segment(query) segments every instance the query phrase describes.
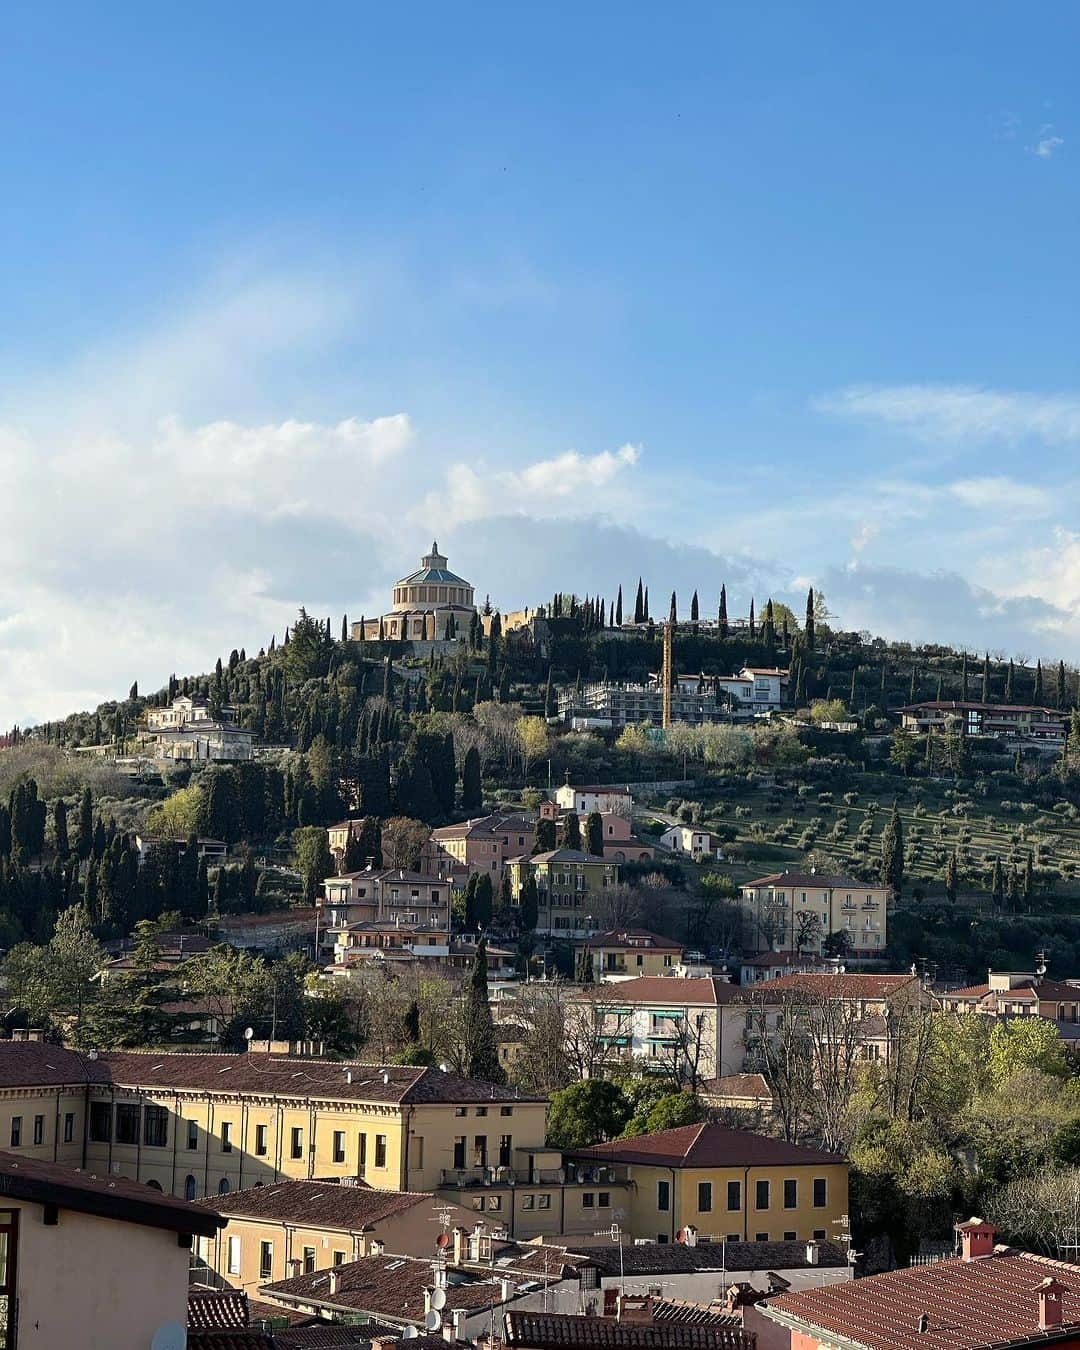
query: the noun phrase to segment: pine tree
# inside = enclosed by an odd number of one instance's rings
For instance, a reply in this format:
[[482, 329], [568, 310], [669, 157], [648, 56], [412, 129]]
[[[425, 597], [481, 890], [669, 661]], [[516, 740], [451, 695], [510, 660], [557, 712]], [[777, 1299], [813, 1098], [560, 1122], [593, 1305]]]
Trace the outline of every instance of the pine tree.
[[466, 1076], [489, 1082], [502, 1083], [506, 1079], [498, 1061], [498, 1051], [488, 992], [486, 941], [482, 938], [477, 946], [473, 967], [465, 990], [463, 999], [464, 1045], [467, 1058]]
[[900, 892], [903, 879], [903, 830], [897, 804], [894, 802], [892, 812], [881, 838], [881, 855], [879, 875], [882, 884], [888, 886], [895, 895]]
[[805, 644], [808, 651], [813, 652], [815, 645], [815, 627], [814, 594], [812, 586], [808, 591], [805, 616], [804, 635]]
[[718, 613], [718, 635], [721, 640], [727, 639], [729, 633], [729, 626], [727, 608], [726, 587], [722, 584], [720, 594]]

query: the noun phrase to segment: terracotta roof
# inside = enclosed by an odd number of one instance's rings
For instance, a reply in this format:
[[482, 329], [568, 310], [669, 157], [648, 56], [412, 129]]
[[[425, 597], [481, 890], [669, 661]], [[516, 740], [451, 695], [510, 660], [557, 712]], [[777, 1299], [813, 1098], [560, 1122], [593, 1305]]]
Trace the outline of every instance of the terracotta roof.
[[[359, 1326], [316, 1324], [301, 1325], [273, 1332], [271, 1336], [273, 1350], [335, 1350], [339, 1347], [369, 1346], [374, 1338], [386, 1339], [399, 1337], [399, 1327], [384, 1327], [370, 1321]], [[447, 1343], [440, 1337], [440, 1343], [444, 1350]], [[415, 1338], [409, 1345], [415, 1345], [420, 1338]]]
[[[651, 949], [674, 950], [683, 950], [685, 945], [673, 939], [642, 928], [612, 930], [597, 934], [590, 938], [585, 945], [590, 948], [607, 948], [620, 947], [630, 950], [638, 950], [642, 951]], [[625, 840], [617, 841], [613, 840], [608, 842], [625, 844], [633, 841]]]
[[[698, 1241], [693, 1247], [679, 1243], [623, 1245], [621, 1257], [623, 1270], [626, 1275], [681, 1274], [725, 1269], [729, 1272], [774, 1271], [808, 1268], [805, 1241], [741, 1242], [718, 1243]], [[584, 1257], [604, 1276], [617, 1276], [620, 1272], [620, 1250], [618, 1246], [577, 1246], [569, 1239], [569, 1251]], [[843, 1250], [835, 1242], [819, 1242], [819, 1267], [842, 1268], [848, 1264]]]
[[547, 1098], [518, 1093], [512, 1089], [426, 1067], [365, 1064], [353, 1061], [333, 1061], [271, 1056], [256, 1052], [248, 1054], [163, 1053], [130, 1051], [103, 1053], [95, 1063], [99, 1074], [98, 1080], [125, 1086], [236, 1093], [245, 1092], [306, 1099], [375, 1101], [401, 1104], [541, 1101]]
[[41, 1042], [0, 1041], [0, 1087], [28, 1087], [50, 1085], [80, 1084], [109, 1081], [100, 1061], [67, 1049]]
[[274, 1341], [270, 1334], [259, 1330], [248, 1328], [189, 1329], [186, 1342], [187, 1350], [275, 1350]]
[[326, 878], [328, 882], [357, 879], [362, 877], [384, 883], [396, 881], [411, 884], [447, 884], [445, 879], [433, 874], [421, 873], [399, 868], [393, 869], [375, 868], [377, 869], [363, 869]]
[[993, 704], [971, 701], [966, 702], [953, 700], [929, 700], [903, 706], [896, 711], [913, 713], [923, 709], [928, 709], [949, 711], [979, 710], [989, 715], [1004, 713], [1039, 713], [1050, 719], [1063, 721], [1067, 714], [1036, 705]]
[[[1058, 1277], [1067, 1288], [1062, 1297], [1064, 1330], [1080, 1335], [1080, 1267], [1000, 1246], [991, 1257], [968, 1262], [954, 1258], [926, 1266], [911, 1267], [830, 1286], [787, 1294], [768, 1301], [764, 1308], [782, 1315], [785, 1326], [795, 1324], [838, 1336], [870, 1350], [987, 1350], [995, 1347], [1036, 1345], [1056, 1338], [1039, 1330], [1035, 1289], [1049, 1276]], [[917, 1331], [920, 1315], [928, 1314], [928, 1331]]]
[[756, 1133], [704, 1122], [648, 1134], [638, 1135], [568, 1152], [571, 1157], [672, 1167], [718, 1167], [816, 1164], [823, 1165], [844, 1164], [847, 1160], [840, 1155], [797, 1145]]
[[1005, 999], [1032, 999], [1037, 997], [1041, 1000], [1054, 1001], [1080, 1001], [1080, 987], [1064, 981], [1041, 979], [1032, 976], [1025, 978], [1018, 986], [1007, 989], [991, 989], [988, 983], [958, 989], [942, 991], [942, 998], [982, 998], [991, 997]]
[[248, 1302], [245, 1292], [229, 1289], [219, 1289], [204, 1288], [197, 1290], [188, 1290], [187, 1323], [189, 1331], [208, 1329], [245, 1329], [249, 1324]]
[[739, 1001], [745, 990], [715, 977], [641, 976], [631, 979], [584, 987], [581, 992], [584, 996], [599, 999], [614, 1005], [626, 1003], [715, 1006]]
[[201, 1205], [211, 1205], [226, 1217], [243, 1217], [357, 1231], [406, 1211], [419, 1204], [432, 1202], [432, 1195], [425, 1193], [394, 1192], [341, 1184], [334, 1180], [290, 1180], [239, 1191], [196, 1202]]
[[600, 857], [588, 854], [582, 851], [568, 848], [560, 848], [553, 850], [532, 855], [527, 861], [538, 863], [564, 862], [569, 863], [591, 863], [595, 865], [604, 865], [604, 860]]
[[[384, 1254], [370, 1256], [323, 1271], [304, 1274], [263, 1286], [261, 1291], [275, 1300], [297, 1302], [337, 1309], [364, 1312], [395, 1322], [412, 1322], [423, 1319], [425, 1312], [424, 1290], [432, 1285], [432, 1267], [430, 1261]], [[446, 1316], [455, 1309], [480, 1310], [501, 1303], [501, 1282], [497, 1279], [477, 1279], [447, 1286]], [[329, 1292], [330, 1274], [336, 1274], [338, 1284], [333, 1296]]]
[[767, 1000], [772, 994], [801, 993], [810, 996], [843, 999], [884, 999], [912, 985], [918, 988], [918, 977], [909, 974], [901, 975], [818, 972], [807, 972], [788, 975], [746, 986], [741, 991], [746, 1000]]
[[772, 873], [742, 884], [742, 889], [765, 887], [799, 887], [835, 889], [868, 890], [882, 889], [878, 883], [860, 881], [845, 874], [833, 874], [821, 872], [785, 872]]
[[103, 1175], [84, 1169], [44, 1161], [0, 1151], [0, 1194], [42, 1205], [55, 1204], [71, 1211], [173, 1231], [210, 1237], [224, 1226], [224, 1220], [211, 1206], [199, 1207], [187, 1201], [166, 1195], [148, 1185], [119, 1176]]
[[666, 1319], [658, 1326], [648, 1322], [619, 1321], [611, 1318], [537, 1312], [509, 1311], [505, 1318], [505, 1339], [508, 1346], [536, 1350], [585, 1350], [665, 1350], [752, 1350], [756, 1343], [755, 1335], [735, 1326], [698, 1325]]
[[675, 1299], [660, 1299], [651, 1304], [650, 1311], [654, 1321], [674, 1322], [698, 1325], [742, 1327], [742, 1320], [739, 1314], [728, 1312], [720, 1304], [707, 1304]]
[[773, 1095], [763, 1074], [757, 1073], [736, 1073], [706, 1080], [702, 1084], [702, 1091], [704, 1095], [712, 1097], [752, 1097], [771, 1105], [773, 1100]]
[[434, 829], [430, 837], [437, 840], [450, 839], [454, 840], [480, 834], [489, 836], [506, 832], [535, 832], [536, 822], [520, 815], [506, 815], [495, 813], [487, 816], [475, 818]]

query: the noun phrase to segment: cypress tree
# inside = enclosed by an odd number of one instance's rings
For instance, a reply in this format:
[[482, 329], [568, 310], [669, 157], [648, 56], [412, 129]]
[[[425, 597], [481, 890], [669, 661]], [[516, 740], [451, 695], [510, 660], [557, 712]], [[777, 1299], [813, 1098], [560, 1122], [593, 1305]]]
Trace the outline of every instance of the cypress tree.
[[806, 606], [804, 633], [805, 644], [808, 651], [813, 652], [815, 644], [814, 590], [811, 586], [808, 591]]
[[463, 763], [462, 778], [462, 810], [470, 814], [478, 812], [482, 809], [482, 791], [480, 755], [476, 746], [472, 746], [466, 753]]
[[848, 704], [849, 712], [854, 713], [857, 706], [857, 683], [858, 665], [852, 667]]
[[726, 586], [722, 584], [720, 594], [718, 613], [718, 635], [721, 640], [726, 639], [729, 634], [729, 626], [727, 609]]
[[900, 891], [903, 879], [903, 832], [897, 804], [895, 802], [881, 839], [881, 855], [879, 876], [882, 884], [888, 886], [895, 894]]
[[989, 654], [985, 652], [982, 673], [981, 702], [986, 705], [990, 702], [991, 686], [991, 674]]
[[556, 848], [556, 823], [554, 819], [541, 817], [537, 822], [536, 831], [536, 840], [532, 854], [544, 853], [552, 851]]
[[692, 596], [690, 610], [690, 617], [692, 625], [692, 632], [696, 635], [698, 631], [699, 613], [699, 599], [697, 590], [695, 589]]
[[669, 622], [673, 624], [677, 622], [677, 613], [676, 592], [672, 590], [669, 611]]
[[1041, 658], [1037, 662], [1034, 679], [1033, 698], [1033, 704], [1040, 705], [1043, 699], [1043, 676], [1041, 664]]
[[62, 863], [66, 860], [70, 851], [67, 818], [67, 809], [63, 797], [58, 797], [54, 805], [53, 813], [54, 841], [57, 859]]
[[916, 700], [917, 694], [917, 668], [913, 662], [911, 673], [909, 691], [909, 703], [913, 704]]
[[754, 600], [751, 596], [749, 612], [748, 626], [749, 640], [754, 641], [756, 637], [755, 614]]
[[968, 698], [968, 675], [967, 654], [964, 652], [961, 659], [961, 700], [966, 702]]
[[637, 624], [644, 622], [644, 608], [642, 579], [639, 577], [637, 588], [634, 613], [634, 623]]
[[649, 593], [648, 586], [646, 586], [644, 591], [643, 612], [643, 619], [646, 623], [650, 622], [649, 597]]
[[553, 690], [552, 677], [552, 668], [549, 664], [546, 682], [544, 700], [544, 714], [545, 718], [550, 719], [556, 715], [557, 708]]
[[623, 604], [622, 587], [620, 583], [618, 588], [617, 597], [615, 608], [615, 626], [621, 628], [623, 621]]
[[586, 850], [591, 856], [602, 857], [604, 850], [603, 819], [599, 812], [593, 811], [586, 818]]
[[944, 875], [944, 879], [947, 899], [952, 903], [957, 901], [959, 881], [957, 854], [953, 852], [946, 860]]
[[569, 811], [564, 818], [562, 826], [562, 847], [569, 849], [581, 850], [582, 844], [580, 824], [580, 819], [576, 812]]
[[529, 867], [521, 883], [519, 899], [519, 907], [520, 913], [519, 922], [522, 932], [529, 932], [535, 929], [538, 919], [538, 890], [533, 870]]
[[1030, 907], [1033, 898], [1034, 890], [1034, 874], [1033, 855], [1029, 850], [1026, 859], [1025, 864], [1023, 884], [1023, 894], [1026, 906]]
[[489, 1002], [487, 971], [486, 941], [482, 938], [477, 946], [473, 967], [466, 987], [464, 1001], [464, 1036], [467, 1059], [466, 1076], [494, 1083], [504, 1083], [505, 1076], [498, 1062], [497, 1042]]
[[1059, 661], [1056, 680], [1056, 706], [1059, 711], [1064, 711], [1067, 705], [1067, 687], [1065, 666], [1063, 661]]
[[994, 904], [1000, 908], [1004, 899], [1004, 880], [1003, 871], [1000, 859], [995, 859], [993, 864], [991, 878], [991, 894]]
[[344, 644], [348, 639], [348, 629], [347, 614], [343, 614], [341, 625], [341, 640]]
[[763, 640], [767, 646], [771, 648], [775, 646], [776, 636], [773, 605], [771, 596], [767, 601], [763, 629]]
[[1006, 704], [1011, 704], [1014, 699], [1014, 686], [1015, 670], [1013, 660], [1010, 658], [1007, 669], [1004, 698]]

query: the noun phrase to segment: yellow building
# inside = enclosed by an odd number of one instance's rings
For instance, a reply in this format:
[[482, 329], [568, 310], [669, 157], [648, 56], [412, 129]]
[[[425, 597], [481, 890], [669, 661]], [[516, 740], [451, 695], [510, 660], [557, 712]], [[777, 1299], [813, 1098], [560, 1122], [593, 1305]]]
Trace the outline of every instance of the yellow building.
[[579, 1168], [593, 1166], [631, 1185], [627, 1226], [634, 1237], [672, 1243], [688, 1225], [697, 1228], [703, 1241], [777, 1241], [832, 1238], [848, 1205], [848, 1165], [844, 1157], [742, 1130], [702, 1123], [616, 1141], [568, 1153]]
[[592, 961], [594, 979], [599, 981], [646, 976], [670, 975], [674, 967], [682, 962], [685, 948], [682, 943], [644, 929], [620, 929], [597, 934], [581, 943], [575, 944], [575, 957], [580, 959], [583, 952], [587, 952]]
[[216, 1286], [241, 1290], [254, 1297], [261, 1284], [347, 1264], [382, 1248], [405, 1256], [430, 1257], [441, 1229], [470, 1224], [475, 1216], [430, 1194], [379, 1190], [354, 1184], [346, 1177], [340, 1183], [326, 1180], [289, 1180], [199, 1202], [227, 1218], [227, 1228], [198, 1243], [199, 1279]]
[[521, 889], [526, 877], [531, 874], [535, 878], [538, 895], [537, 933], [567, 938], [588, 937], [596, 930], [593, 908], [599, 912], [604, 893], [617, 887], [619, 880], [619, 865], [573, 849], [561, 848], [528, 857], [524, 856], [508, 860], [505, 865], [509, 872], [511, 894], [514, 904], [520, 903]]
[[[810, 951], [820, 953], [828, 936], [844, 933], [853, 957], [880, 957], [887, 943], [887, 914], [888, 888], [876, 883], [867, 883], [844, 875], [810, 872], [783, 872], [770, 874], [744, 884], [740, 889], [745, 950]], [[817, 921], [809, 938], [803, 929], [813, 918]]]

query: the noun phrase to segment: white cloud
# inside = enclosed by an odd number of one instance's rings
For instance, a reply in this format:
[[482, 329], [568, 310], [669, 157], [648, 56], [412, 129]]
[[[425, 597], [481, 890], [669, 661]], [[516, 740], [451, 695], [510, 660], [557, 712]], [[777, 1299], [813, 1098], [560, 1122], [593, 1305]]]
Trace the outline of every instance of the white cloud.
[[1044, 514], [1052, 508], [1054, 500], [1050, 493], [1035, 485], [1020, 482], [1006, 476], [985, 476], [958, 480], [947, 485], [945, 491], [965, 505], [980, 511], [1002, 511], [1011, 516], [1019, 512], [1028, 515]]
[[895, 386], [872, 385], [852, 387], [816, 400], [813, 406], [819, 411], [909, 429], [920, 435], [936, 440], [998, 439], [1013, 442], [1029, 438], [1051, 445], [1066, 445], [1080, 440], [1080, 397], [1071, 394], [1049, 395], [1016, 391], [999, 391], [975, 386], [912, 384]]
[[1064, 143], [1064, 139], [1060, 136], [1053, 133], [1053, 124], [1044, 124], [1040, 129], [1039, 138], [1033, 148], [1033, 152], [1037, 157], [1046, 158], [1051, 158]]

